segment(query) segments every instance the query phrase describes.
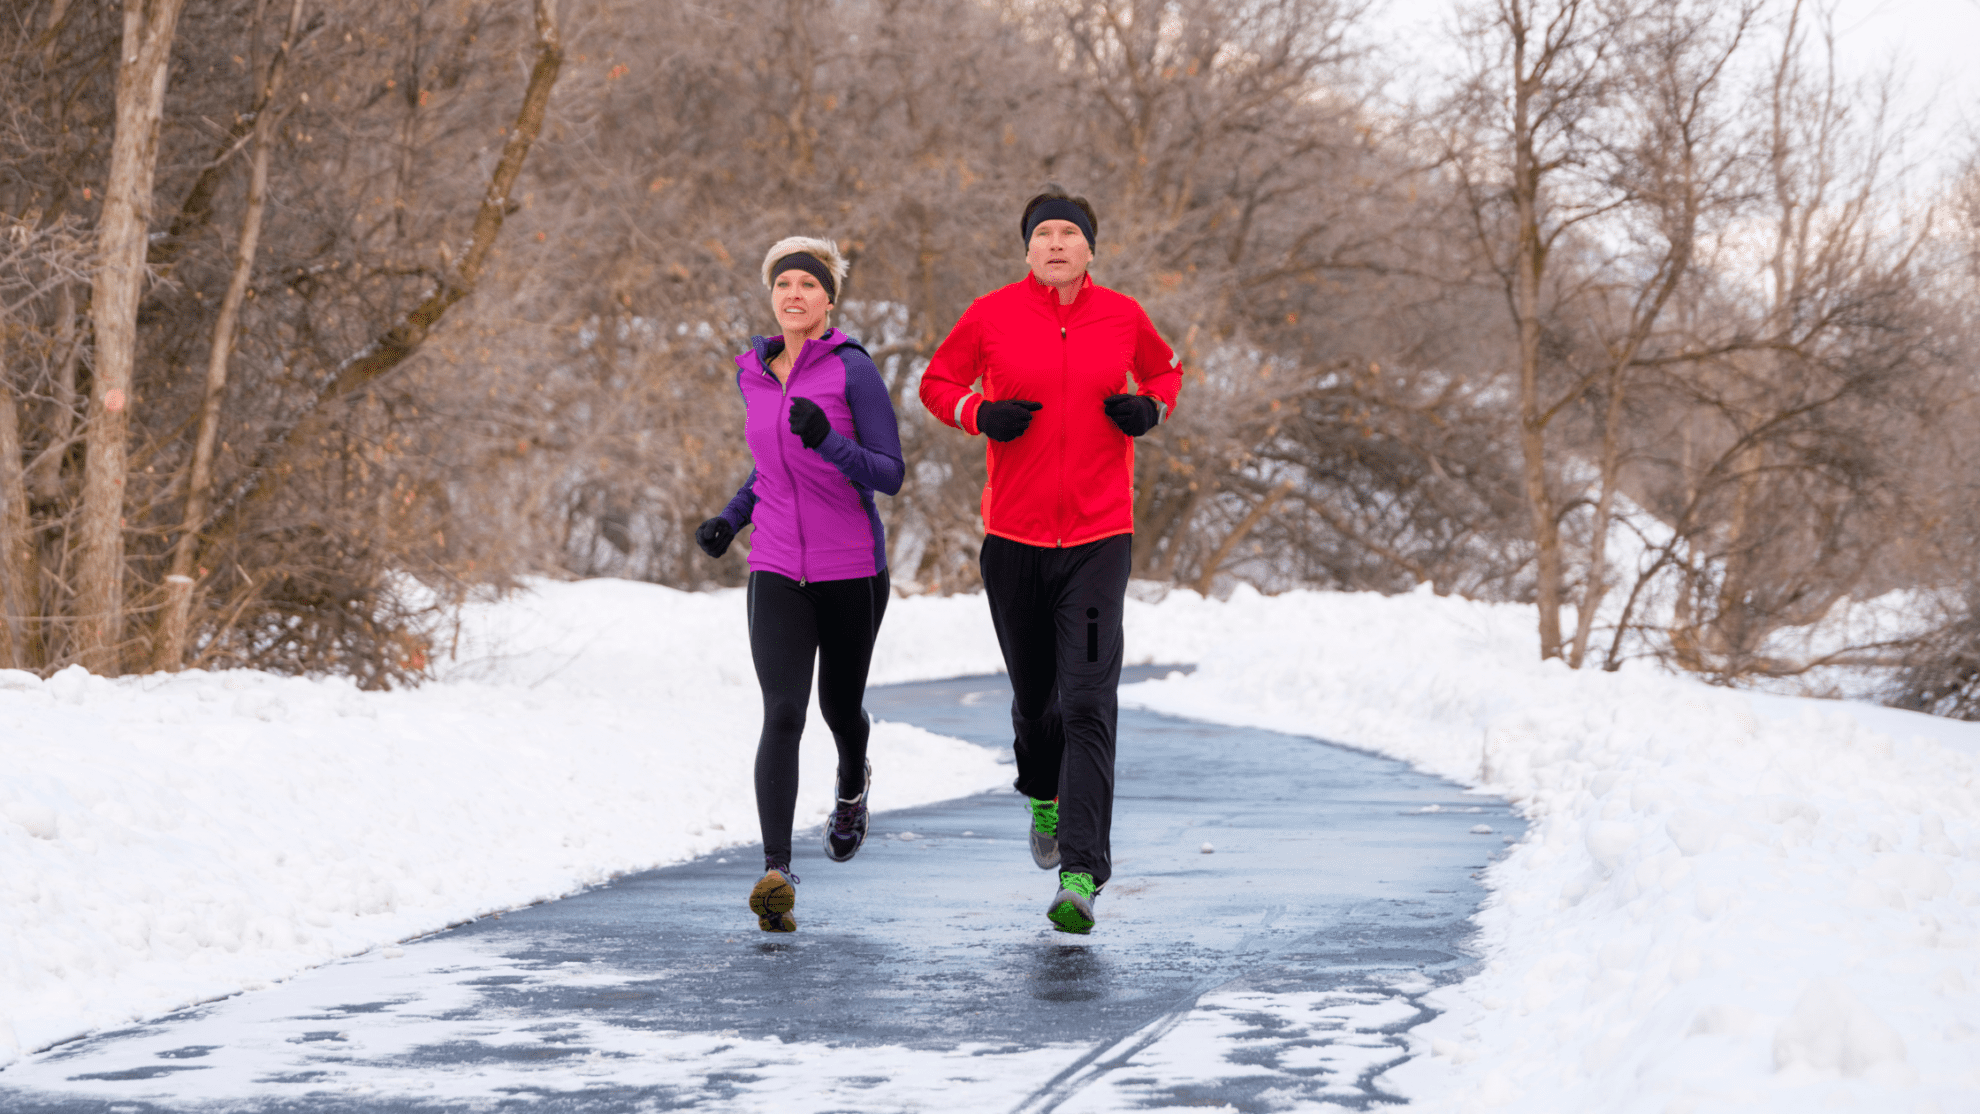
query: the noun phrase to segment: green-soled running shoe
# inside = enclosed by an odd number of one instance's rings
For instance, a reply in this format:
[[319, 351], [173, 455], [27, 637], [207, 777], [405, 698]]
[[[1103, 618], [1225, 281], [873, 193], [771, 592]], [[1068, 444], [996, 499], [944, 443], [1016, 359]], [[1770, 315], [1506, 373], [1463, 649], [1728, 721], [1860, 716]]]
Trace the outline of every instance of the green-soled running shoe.
[[795, 901], [795, 885], [799, 879], [789, 868], [766, 862], [766, 872], [753, 889], [749, 901], [749, 907], [759, 918], [759, 927], [766, 932], [794, 932], [797, 924], [791, 914]]
[[1090, 874], [1082, 872], [1062, 872], [1059, 877], [1059, 887], [1046, 914], [1058, 931], [1079, 934], [1089, 933], [1096, 921], [1092, 906], [1098, 890]]
[[1030, 849], [1035, 864], [1041, 869], [1052, 869], [1057, 867], [1060, 861], [1060, 852], [1056, 832], [1058, 821], [1058, 799], [1044, 800], [1027, 798], [1032, 817], [1030, 833]]

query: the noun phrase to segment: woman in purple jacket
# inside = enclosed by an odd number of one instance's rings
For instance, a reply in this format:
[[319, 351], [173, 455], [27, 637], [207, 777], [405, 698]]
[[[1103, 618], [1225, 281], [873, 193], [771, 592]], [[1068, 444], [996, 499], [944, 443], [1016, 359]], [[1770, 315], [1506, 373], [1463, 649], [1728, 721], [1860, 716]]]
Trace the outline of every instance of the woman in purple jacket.
[[755, 764], [756, 795], [765, 852], [765, 873], [752, 890], [750, 905], [764, 931], [793, 932], [796, 875], [791, 872], [791, 836], [798, 781], [798, 753], [816, 658], [820, 707], [838, 750], [836, 805], [825, 828], [825, 853], [834, 861], [849, 861], [866, 837], [871, 768], [865, 756], [870, 728], [862, 704], [871, 651], [890, 594], [884, 531], [872, 493], [897, 494], [905, 473], [897, 423], [887, 387], [861, 344], [828, 324], [848, 264], [832, 241], [792, 236], [772, 246], [762, 267], [782, 336], [753, 337], [751, 349], [737, 357], [738, 383], [746, 408], [745, 435], [756, 466], [725, 510], [696, 529], [697, 544], [712, 557], [721, 557], [738, 530], [754, 521], [747, 598], [751, 650], [763, 697], [763, 724]]

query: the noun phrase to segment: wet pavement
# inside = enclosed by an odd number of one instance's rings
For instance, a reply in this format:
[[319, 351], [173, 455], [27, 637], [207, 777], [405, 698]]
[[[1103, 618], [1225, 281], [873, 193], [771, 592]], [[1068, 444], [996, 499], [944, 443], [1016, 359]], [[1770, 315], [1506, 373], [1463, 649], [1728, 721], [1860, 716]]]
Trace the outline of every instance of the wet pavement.
[[[797, 934], [766, 936], [744, 908], [761, 849], [739, 848], [307, 972], [284, 984], [63, 1046], [0, 1071], [0, 1111], [34, 1114], [226, 1110], [288, 1111], [1005, 1110], [1135, 1109], [1211, 1105], [1266, 1111], [1303, 1099], [1362, 1109], [1398, 1102], [1379, 1077], [1408, 1053], [1403, 1031], [1429, 1017], [1421, 994], [1465, 973], [1468, 921], [1485, 894], [1475, 876], [1524, 826], [1501, 803], [1379, 757], [1309, 739], [1122, 711], [1112, 881], [1096, 904], [1101, 923], [1088, 938], [1056, 934], [1042, 916], [1054, 882], [1028, 859], [1022, 798], [1006, 791], [876, 815], [868, 845], [846, 865], [825, 861], [814, 832], [799, 835]], [[1002, 749], [1009, 744], [1008, 690], [997, 676], [871, 689], [871, 713]], [[875, 770], [873, 804], [887, 809], [887, 770]], [[1143, 666], [1123, 682], [1167, 671]]]

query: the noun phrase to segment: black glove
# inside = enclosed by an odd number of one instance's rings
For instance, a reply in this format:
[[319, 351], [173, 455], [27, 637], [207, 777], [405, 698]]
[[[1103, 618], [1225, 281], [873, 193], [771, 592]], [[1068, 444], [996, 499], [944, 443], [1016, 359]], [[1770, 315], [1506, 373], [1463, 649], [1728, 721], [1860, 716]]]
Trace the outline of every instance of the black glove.
[[1138, 437], [1158, 424], [1158, 409], [1156, 400], [1148, 396], [1124, 394], [1116, 394], [1103, 400], [1103, 408], [1107, 415], [1122, 432], [1131, 437]]
[[695, 540], [699, 547], [711, 558], [719, 558], [724, 555], [734, 536], [734, 530], [726, 519], [718, 516], [705, 521], [695, 530]]
[[792, 433], [798, 436], [806, 449], [815, 449], [820, 445], [832, 428], [824, 412], [815, 402], [803, 397], [792, 398], [789, 420]]
[[982, 403], [977, 412], [976, 421], [981, 431], [987, 436], [999, 442], [1008, 442], [1023, 434], [1031, 422], [1033, 413], [1043, 408], [1042, 404], [1034, 401], [1018, 400], [1003, 400]]

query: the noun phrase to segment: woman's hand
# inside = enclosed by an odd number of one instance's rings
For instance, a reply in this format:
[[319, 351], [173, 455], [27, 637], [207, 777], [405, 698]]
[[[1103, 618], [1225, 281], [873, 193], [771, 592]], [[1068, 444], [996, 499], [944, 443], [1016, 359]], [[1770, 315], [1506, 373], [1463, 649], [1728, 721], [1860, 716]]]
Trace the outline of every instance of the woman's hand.
[[698, 546], [711, 558], [719, 558], [723, 556], [734, 536], [734, 530], [726, 519], [719, 516], [704, 521], [695, 531], [695, 539]]
[[797, 397], [792, 399], [789, 420], [792, 433], [798, 436], [806, 449], [816, 449], [831, 431], [829, 420], [819, 406], [807, 398]]

